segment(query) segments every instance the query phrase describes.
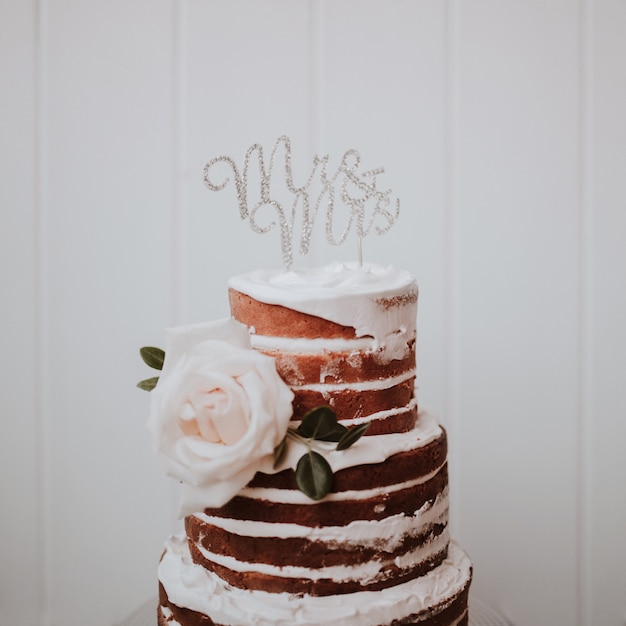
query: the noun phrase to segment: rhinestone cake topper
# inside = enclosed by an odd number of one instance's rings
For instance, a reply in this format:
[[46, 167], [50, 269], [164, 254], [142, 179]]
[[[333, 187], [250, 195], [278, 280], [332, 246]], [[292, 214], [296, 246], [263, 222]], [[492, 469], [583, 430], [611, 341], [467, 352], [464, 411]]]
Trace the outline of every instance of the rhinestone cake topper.
[[[287, 136], [281, 136], [275, 141], [267, 167], [262, 146], [256, 143], [247, 150], [241, 171], [230, 156], [221, 156], [211, 159], [204, 167], [204, 182], [211, 191], [221, 191], [231, 180], [227, 177], [217, 184], [210, 179], [211, 172], [218, 163], [225, 163], [232, 170], [241, 219], [248, 219], [251, 229], [258, 233], [266, 233], [279, 225], [283, 263], [286, 269], [290, 269], [293, 262], [293, 241], [298, 205], [302, 209], [299, 251], [303, 256], [308, 253], [312, 231], [320, 206], [325, 205], [325, 232], [327, 241], [333, 245], [339, 245], [345, 241], [353, 225], [358, 239], [360, 264], [362, 239], [374, 228], [377, 234], [383, 234], [395, 223], [399, 215], [400, 202], [397, 198], [393, 210], [387, 210], [391, 203], [391, 189], [380, 191], [377, 187], [377, 176], [385, 172], [383, 167], [359, 172], [361, 157], [356, 150], [350, 149], [345, 152], [337, 169], [331, 176], [328, 172], [329, 156], [314, 156], [312, 168], [304, 184], [298, 188], [294, 183], [291, 159], [291, 142]], [[250, 208], [248, 184], [251, 164], [255, 157], [258, 167], [259, 188], [258, 199]], [[336, 208], [335, 203], [337, 192], [342, 205], [347, 209], [347, 223], [339, 235], [335, 235]], [[257, 219], [260, 210], [265, 207], [274, 208], [279, 222], [273, 221], [266, 225], [261, 225]], [[284, 162], [284, 180], [274, 180], [273, 175], [278, 153], [282, 149]], [[277, 193], [280, 184], [285, 185], [291, 204], [279, 201]]]

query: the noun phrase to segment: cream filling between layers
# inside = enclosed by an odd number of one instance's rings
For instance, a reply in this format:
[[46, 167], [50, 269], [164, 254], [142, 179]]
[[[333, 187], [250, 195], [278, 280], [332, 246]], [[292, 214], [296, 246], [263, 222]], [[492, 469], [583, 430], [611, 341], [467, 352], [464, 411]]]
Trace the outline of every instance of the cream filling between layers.
[[316, 391], [322, 394], [331, 392], [346, 391], [355, 391], [359, 392], [368, 391], [377, 391], [391, 388], [410, 379], [415, 377], [415, 371], [411, 370], [397, 376], [380, 379], [349, 383], [317, 383], [301, 385], [293, 385], [291, 386], [294, 391], [305, 390]]
[[392, 622], [437, 606], [442, 610], [449, 606], [468, 583], [471, 576], [471, 564], [468, 557], [454, 542], [450, 542], [448, 557], [442, 564], [425, 575], [395, 586], [377, 591], [364, 591], [332, 596], [315, 596], [245, 590], [232, 587], [213, 573], [192, 562], [185, 536], [174, 536], [166, 544], [166, 549], [159, 567], [159, 577], [171, 603], [209, 616], [213, 621], [234, 626], [283, 626], [320, 626], [340, 624], [344, 626], [375, 626]]
[[[417, 399], [413, 397], [406, 406], [390, 409], [356, 417], [349, 419], [341, 419], [341, 422], [345, 425], [356, 425], [361, 423], [379, 420], [384, 420], [395, 415], [407, 412], [417, 407]], [[299, 420], [293, 420], [294, 424], [300, 423]]]
[[366, 584], [388, 578], [390, 574], [385, 572], [385, 567], [392, 564], [402, 570], [410, 569], [432, 558], [446, 549], [450, 540], [448, 530], [444, 531], [414, 549], [387, 561], [372, 560], [358, 565], [339, 565], [313, 568], [291, 565], [276, 566], [268, 563], [250, 562], [242, 562], [232, 557], [211, 552], [196, 542], [196, 547], [207, 560], [239, 573], [250, 572], [281, 578], [307, 579], [313, 581], [328, 579], [339, 583], [343, 582], [356, 581]]
[[[435, 477], [446, 463], [445, 460], [437, 469], [420, 477], [400, 483], [362, 490], [347, 490], [339, 492], [332, 492], [325, 496], [323, 501], [345, 501], [364, 500], [410, 488], [424, 483]], [[237, 494], [251, 499], [264, 500], [284, 504], [315, 505], [317, 502], [298, 490], [254, 487], [245, 487]]]
[[333, 543], [350, 546], [357, 545], [368, 547], [375, 547], [391, 552], [400, 546], [405, 537], [418, 535], [435, 524], [447, 524], [448, 516], [448, 490], [447, 488], [438, 495], [433, 503], [427, 502], [411, 516], [400, 513], [380, 520], [355, 520], [344, 526], [312, 527], [289, 523], [252, 521], [218, 517], [199, 513], [193, 516], [204, 522], [236, 535], [257, 538], [303, 538], [312, 542]]
[[281, 337], [260, 335], [252, 333], [250, 339], [252, 347], [261, 350], [278, 350], [283, 353], [290, 354], [322, 354], [335, 353], [346, 354], [365, 352], [375, 352], [376, 345], [374, 340], [367, 337], [355, 339], [319, 338], [314, 339]]
[[395, 359], [401, 360], [409, 356], [411, 352], [410, 343], [415, 340], [415, 336], [409, 337], [401, 333], [402, 341], [401, 346], [396, 346], [390, 351], [387, 345], [379, 345], [374, 339], [367, 337], [353, 339], [309, 338], [294, 338], [259, 335], [251, 331], [250, 338], [251, 346], [255, 349], [271, 353], [279, 352], [284, 357], [310, 355], [341, 356], [348, 359], [361, 359], [365, 356], [373, 355], [375, 361], [381, 364], [387, 364]]
[[[335, 444], [324, 446], [324, 442], [318, 442], [325, 450], [324, 454], [334, 472], [347, 468], [362, 465], [380, 463], [397, 453], [411, 451], [427, 445], [441, 436], [443, 431], [434, 416], [425, 411], [420, 411], [417, 422], [414, 428], [408, 432], [366, 436], [361, 438], [356, 444], [345, 450], [337, 451], [333, 449]], [[295, 468], [302, 455], [308, 451], [305, 444], [290, 440], [284, 459], [278, 466], [274, 467], [272, 458], [263, 466], [258, 468], [262, 473], [273, 474], [289, 468]]]

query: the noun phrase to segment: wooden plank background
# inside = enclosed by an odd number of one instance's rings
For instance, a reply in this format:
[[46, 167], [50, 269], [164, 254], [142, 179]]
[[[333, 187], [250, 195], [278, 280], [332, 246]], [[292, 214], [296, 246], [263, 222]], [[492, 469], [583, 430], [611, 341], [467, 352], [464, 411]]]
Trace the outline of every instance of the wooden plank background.
[[[0, 623], [18, 626], [111, 626], [156, 592], [156, 565], [163, 540], [176, 527], [176, 489], [153, 456], [145, 425], [149, 398], [133, 385], [147, 374], [136, 353], [141, 344], [163, 345], [165, 326], [226, 316], [226, 280], [234, 273], [281, 263], [275, 234], [256, 235], [239, 219], [233, 187], [211, 194], [202, 183], [203, 163], [225, 153], [240, 161], [248, 146], [259, 141], [269, 151], [278, 135], [291, 136], [295, 176], [303, 176], [313, 154], [330, 154], [335, 163], [348, 148], [358, 149], [366, 167], [385, 167], [384, 183], [402, 200], [401, 220], [387, 235], [365, 239], [364, 258], [408, 268], [419, 278], [419, 395], [450, 430], [453, 529], [475, 562], [474, 594], [505, 614], [515, 626], [623, 626], [626, 622], [626, 455], [622, 454], [626, 431], [626, 115], [626, 4], [621, 0], [445, 0], [207, 0], [28, 0], [0, 0], [0, 258], [2, 346], [0, 408], [6, 427], [0, 441]], [[355, 257], [353, 241], [331, 249], [317, 232], [307, 264]]]

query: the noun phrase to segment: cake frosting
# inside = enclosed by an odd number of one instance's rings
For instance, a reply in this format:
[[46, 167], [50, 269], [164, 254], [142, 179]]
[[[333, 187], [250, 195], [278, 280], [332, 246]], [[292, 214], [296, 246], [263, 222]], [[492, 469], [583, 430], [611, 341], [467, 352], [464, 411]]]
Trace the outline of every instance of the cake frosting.
[[[198, 613], [211, 615], [214, 624], [229, 624], [233, 626], [278, 626], [339, 624], [343, 626], [361, 626], [365, 624], [389, 624], [413, 614], [427, 613], [432, 607], [447, 608], [463, 593], [471, 573], [471, 564], [464, 552], [454, 543], [450, 544], [449, 555], [441, 566], [423, 576], [384, 590], [375, 592], [361, 591], [349, 596], [296, 596], [289, 594], [269, 594], [265, 592], [231, 588], [218, 577], [192, 562], [185, 537], [178, 535], [169, 540], [159, 568], [159, 575], [172, 601], [178, 606], [185, 606]], [[450, 626], [457, 626], [467, 619], [466, 607], [458, 617], [446, 623]], [[171, 626], [178, 626], [176, 620], [168, 622]]]
[[[228, 287], [232, 319], [171, 330], [161, 379], [155, 388], [150, 422], [158, 452], [165, 456], [166, 467], [183, 482], [181, 514], [185, 516], [185, 531], [168, 539], [158, 570], [160, 597], [157, 618], [160, 626], [262, 626], [339, 624], [349, 626], [420, 624], [424, 626], [465, 626], [468, 622], [467, 601], [473, 568], [466, 554], [450, 537], [448, 523], [447, 434], [433, 414], [419, 407], [415, 393], [417, 284], [408, 272], [375, 265], [333, 264], [321, 268], [287, 271], [257, 271], [230, 279]], [[327, 491], [313, 498], [300, 480], [300, 463], [320, 456], [332, 479]], [[321, 407], [336, 417], [339, 435], [316, 438], [302, 428]], [[359, 433], [344, 446], [345, 434]], [[227, 460], [216, 465], [211, 455]]]

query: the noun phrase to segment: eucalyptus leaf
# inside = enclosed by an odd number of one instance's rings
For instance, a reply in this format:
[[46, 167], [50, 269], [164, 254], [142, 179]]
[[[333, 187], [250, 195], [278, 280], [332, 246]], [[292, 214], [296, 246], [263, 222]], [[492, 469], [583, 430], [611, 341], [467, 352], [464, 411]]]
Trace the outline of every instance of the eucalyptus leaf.
[[336, 434], [338, 424], [335, 412], [329, 406], [320, 406], [308, 412], [303, 418], [301, 424], [297, 427], [297, 432], [304, 437], [319, 440], [328, 440], [333, 441], [336, 439], [325, 439], [330, 436], [332, 437]]
[[368, 422], [353, 427], [348, 430], [340, 439], [336, 448], [338, 450], [344, 450], [350, 447], [364, 435], [369, 428], [371, 424]]
[[301, 457], [297, 465], [295, 475], [298, 488], [306, 495], [315, 501], [320, 500], [329, 493], [333, 482], [333, 474], [332, 469], [324, 457], [313, 450], [309, 450], [306, 454]]
[[146, 391], [150, 391], [154, 389], [160, 377], [155, 377], [147, 379], [140, 381], [136, 386], [141, 389]]
[[142, 347], [140, 350], [141, 357], [146, 364], [153, 369], [162, 370], [165, 356], [165, 352], [161, 349], [156, 347]]

